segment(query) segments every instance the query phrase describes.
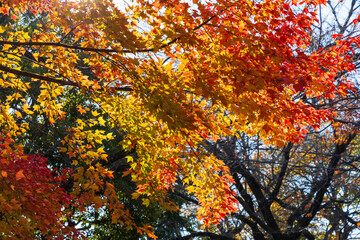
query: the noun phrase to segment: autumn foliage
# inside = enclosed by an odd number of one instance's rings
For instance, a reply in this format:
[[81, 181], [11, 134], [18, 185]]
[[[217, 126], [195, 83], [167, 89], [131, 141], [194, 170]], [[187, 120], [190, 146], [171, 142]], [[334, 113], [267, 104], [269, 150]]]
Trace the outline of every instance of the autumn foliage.
[[[203, 150], [203, 139], [214, 141], [223, 136], [230, 136], [240, 132], [250, 135], [258, 134], [267, 144], [282, 146], [287, 142], [298, 142], [304, 139], [308, 126], [318, 130], [323, 122], [331, 120], [335, 115], [332, 108], [315, 108], [303, 99], [314, 98], [328, 100], [352, 92], [352, 85], [345, 77], [338, 78], [338, 72], [355, 70], [352, 60], [347, 54], [359, 42], [358, 38], [334, 36], [336, 44], [313, 52], [309, 51], [311, 37], [309, 33], [316, 18], [316, 7], [326, 1], [273, 1], [219, 0], [215, 1], [139, 0], [126, 7], [117, 5], [110, 0], [96, 0], [90, 1], [62, 0], [20, 1], [2, 1], [0, 12], [10, 20], [0, 26], [0, 88], [7, 95], [1, 99], [0, 110], [1, 148], [0, 152], [1, 182], [0, 227], [3, 237], [25, 238], [39, 232], [47, 236], [79, 235], [76, 229], [63, 224], [71, 212], [67, 209], [73, 207], [84, 212], [89, 205], [97, 209], [105, 206], [112, 210], [113, 222], [139, 228], [152, 236], [150, 226], [135, 226], [130, 213], [119, 200], [112, 184], [107, 182], [113, 174], [100, 163], [109, 157], [103, 144], [114, 141], [113, 131], [124, 133], [124, 139], [118, 144], [128, 151], [135, 149], [137, 158], [127, 158], [130, 168], [126, 171], [139, 186], [133, 198], [143, 197], [144, 207], [156, 200], [166, 209], [177, 209], [166, 196], [177, 180], [185, 184], [188, 192], [199, 199], [200, 207], [197, 214], [205, 226], [215, 224], [235, 210], [236, 200], [230, 185], [233, 180], [223, 162]], [[21, 148], [28, 142], [16, 140], [26, 135], [34, 121], [53, 129], [61, 123], [67, 124], [66, 136], [58, 140], [58, 153], [66, 154], [71, 170], [55, 170], [40, 155], [27, 155]], [[96, 107], [88, 108], [85, 103], [77, 106], [78, 116], [68, 124], [69, 112], [65, 109], [66, 93], [74, 88]], [[69, 178], [74, 180], [72, 187], [66, 190], [60, 187]], [[34, 24], [30, 27], [26, 25], [28, 20]]]
[[1, 215], [1, 233], [8, 237], [25, 238], [32, 235], [36, 230], [56, 236], [59, 234], [66, 236], [76, 230], [62, 225], [60, 219], [66, 216], [66, 211], [61, 210], [70, 204], [72, 200], [71, 196], [62, 190], [59, 185], [61, 181], [66, 179], [66, 172], [65, 168], [61, 177], [55, 172], [50, 170], [46, 164], [46, 159], [39, 156], [29, 155], [24, 154], [21, 148], [17, 146], [11, 147], [11, 140], [5, 139], [1, 139], [1, 155], [0, 159], [1, 175], [0, 179], [2, 188], [0, 197], [1, 201], [0, 209]]

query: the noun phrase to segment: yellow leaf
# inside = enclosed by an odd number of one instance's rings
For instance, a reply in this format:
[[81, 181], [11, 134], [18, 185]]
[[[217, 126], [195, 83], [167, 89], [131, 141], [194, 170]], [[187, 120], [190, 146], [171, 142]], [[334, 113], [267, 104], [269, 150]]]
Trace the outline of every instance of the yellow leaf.
[[112, 133], [108, 133], [106, 136], [107, 140], [109, 140], [113, 139]]
[[10, 44], [4, 44], [3, 49], [1, 50], [6, 51], [12, 47], [12, 45]]
[[132, 197], [133, 199], [137, 199], [141, 194], [134, 192], [136, 193], [132, 193]]
[[148, 207], [150, 203], [150, 200], [148, 199], [142, 199], [143, 203], [143, 205], [147, 206]]
[[30, 38], [29, 34], [27, 33], [29, 32], [27, 32], [23, 34], [23, 37], [25, 40], [29, 40]]
[[36, 60], [37, 62], [38, 60], [39, 53], [33, 53], [33, 56]]
[[16, 100], [22, 97], [21, 94], [20, 94], [17, 92], [13, 94], [13, 96]]
[[[132, 156], [127, 156], [125, 157], [128, 163], [129, 162], [133, 162], [133, 160], [134, 160]], [[136, 167], [136, 163], [134, 163], [135, 165]]]
[[131, 166], [131, 168], [135, 170], [135, 169], [137, 165], [137, 163], [132, 163]]
[[103, 117], [99, 117], [98, 120], [100, 125], [105, 126], [105, 119], [104, 121]]
[[40, 106], [39, 105], [35, 105], [34, 108], [35, 111], [39, 111], [40, 110]]
[[190, 193], [194, 193], [195, 191], [195, 190], [194, 186], [190, 186], [187, 188], [189, 194]]
[[15, 113], [17, 118], [21, 118], [22, 116], [22, 114], [20, 112], [16, 111]]

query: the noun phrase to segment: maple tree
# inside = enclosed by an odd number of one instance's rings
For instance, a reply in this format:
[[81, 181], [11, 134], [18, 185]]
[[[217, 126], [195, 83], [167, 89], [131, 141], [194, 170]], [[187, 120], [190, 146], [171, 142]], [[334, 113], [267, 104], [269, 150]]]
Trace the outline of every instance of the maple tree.
[[[237, 211], [223, 220], [219, 224], [205, 230], [189, 231], [172, 239], [189, 239], [205, 235], [209, 239], [324, 239], [352, 239], [358, 237], [358, 230], [360, 225], [359, 210], [359, 160], [358, 155], [359, 143], [358, 139], [359, 115], [359, 104], [357, 75], [350, 72], [338, 72], [337, 80], [346, 76], [354, 80], [354, 92], [344, 96], [339, 95], [329, 100], [321, 98], [309, 98], [301, 96], [302, 100], [317, 108], [332, 108], [336, 113], [336, 117], [331, 121], [322, 124], [320, 129], [316, 130], [309, 128], [304, 140], [298, 143], [289, 143], [284, 148], [266, 145], [258, 135], [252, 136], [241, 133], [234, 136], [223, 137], [216, 142], [207, 140], [204, 141], [208, 152], [213, 154], [228, 166], [235, 181], [232, 187], [235, 191], [239, 202]], [[333, 34], [344, 34], [348, 36], [353, 36], [357, 34], [357, 27], [350, 24], [359, 11], [359, 3], [355, 1], [348, 1], [340, 2], [334, 1], [320, 11], [319, 22], [315, 24], [311, 33], [312, 39], [309, 51], [315, 51], [320, 48], [325, 48], [334, 44]], [[358, 47], [354, 47], [354, 52], [348, 52], [357, 69], [359, 66]], [[189, 209], [196, 209], [199, 204], [195, 196], [187, 196]], [[185, 186], [178, 186], [182, 192]], [[328, 19], [336, 19], [335, 22]]]
[[[74, 207], [79, 212], [86, 212], [88, 207], [99, 209], [107, 207], [114, 222], [154, 237], [149, 225], [136, 226], [130, 212], [120, 200], [112, 182], [113, 172], [105, 167], [110, 155], [106, 143], [113, 142], [127, 152], [136, 151], [136, 158], [127, 156], [128, 169], [122, 175], [129, 176], [138, 186], [131, 198], [140, 199], [145, 207], [157, 201], [164, 209], [173, 210], [179, 209], [168, 196], [177, 181], [181, 181], [189, 193], [197, 197], [199, 205], [197, 215], [205, 227], [216, 223], [237, 209], [238, 200], [231, 186], [234, 181], [231, 170], [217, 154], [209, 154], [202, 142], [206, 139], [216, 140], [224, 136], [231, 136], [240, 132], [251, 136], [258, 135], [267, 144], [282, 147], [288, 142], [297, 143], [305, 139], [308, 128], [319, 129], [321, 124], [334, 118], [336, 112], [331, 108], [317, 108], [305, 99], [320, 99], [326, 101], [355, 92], [353, 84], [343, 76], [339, 78], [338, 72], [351, 72], [356, 68], [349, 53], [359, 41], [358, 37], [335, 35], [333, 45], [309, 53], [308, 48], [311, 44], [311, 28], [316, 19], [316, 7], [325, 1], [215, 1], [136, 1], [122, 10], [110, 0], [76, 1], [49, 0], [31, 1], [2, 1], [0, 12], [9, 19], [0, 26], [1, 90], [5, 93], [1, 99], [0, 120], [2, 151], [2, 179], [13, 182], [14, 188], [2, 189], [1, 196], [2, 225], [10, 219], [26, 226], [26, 232], [10, 229], [2, 234], [4, 238], [30, 236], [38, 231], [49, 238], [66, 234], [81, 237], [74, 226], [62, 224]], [[56, 131], [57, 126], [64, 128], [52, 144], [52, 153], [66, 156], [64, 164], [49, 159], [49, 168], [43, 179], [27, 181], [25, 189], [21, 184], [24, 179], [34, 179], [36, 170], [47, 171], [44, 164], [24, 164], [21, 169], [14, 166], [21, 159], [36, 161], [43, 158], [24, 154], [23, 145], [31, 153], [34, 149], [26, 136], [38, 123]], [[9, 204], [27, 200], [28, 195], [34, 196], [37, 205], [48, 206], [28, 215], [29, 206], [23, 204], [14, 209], [6, 209]], [[86, 99], [75, 107], [79, 114], [70, 114], [66, 104], [73, 90], [81, 94]], [[51, 192], [49, 185], [43, 193], [38, 192], [37, 183], [48, 183], [59, 191], [48, 200], [45, 196]], [[37, 216], [52, 206], [59, 211], [50, 219], [39, 220]], [[115, 138], [115, 133], [124, 135], [120, 141]], [[69, 178], [72, 182], [68, 188], [60, 187], [66, 185]], [[60, 175], [55, 166], [64, 169]], [[46, 230], [49, 224], [53, 225], [50, 232]]]

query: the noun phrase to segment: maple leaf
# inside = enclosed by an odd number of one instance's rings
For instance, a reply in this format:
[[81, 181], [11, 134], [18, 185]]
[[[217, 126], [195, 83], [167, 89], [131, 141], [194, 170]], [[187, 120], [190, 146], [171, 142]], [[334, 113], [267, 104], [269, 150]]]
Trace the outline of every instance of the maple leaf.
[[7, 172], [2, 170], [1, 172], [1, 176], [5, 178], [7, 177]]
[[16, 175], [16, 180], [18, 180], [26, 177], [25, 176], [23, 173], [23, 170], [19, 170], [16, 174], [15, 177]]

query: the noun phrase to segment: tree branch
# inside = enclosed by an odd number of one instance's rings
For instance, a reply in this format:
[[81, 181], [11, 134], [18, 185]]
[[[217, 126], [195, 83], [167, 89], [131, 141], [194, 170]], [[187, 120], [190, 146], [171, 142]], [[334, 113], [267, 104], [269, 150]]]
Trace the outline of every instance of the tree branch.
[[43, 81], [56, 83], [62, 85], [68, 85], [78, 87], [80, 87], [81, 86], [77, 83], [71, 81], [63, 80], [58, 79], [40, 75], [37, 74], [24, 71], [18, 70], [11, 68], [5, 66], [0, 64], [0, 70], [6, 72], [22, 76], [38, 79]]
[[208, 237], [212, 240], [236, 240], [235, 238], [229, 237], [223, 235], [219, 235], [214, 233], [208, 232], [195, 232], [183, 237], [173, 238], [171, 239], [174, 240], [190, 240], [194, 238], [195, 237]]
[[[161, 47], [155, 48], [144, 49], [134, 50], [126, 50], [107, 49], [99, 48], [85, 47], [77, 46], [61, 43], [63, 39], [62, 38], [60, 42], [16, 42], [10, 41], [0, 40], [0, 44], [5, 45], [3, 44], [8, 44], [14, 46], [48, 46], [61, 47], [70, 49], [86, 51], [91, 52], [114, 53], [142, 53], [151, 52], [162, 49], [171, 45], [176, 42], [182, 38], [182, 34], [169, 42], [160, 46]], [[215, 18], [225, 10], [221, 10], [218, 14], [214, 15], [199, 25], [194, 28], [193, 31], [195, 31], [199, 29], [208, 23]]]
[[272, 229], [268, 232], [274, 237], [275, 240], [280, 239], [278, 240], [283, 239], [283, 237], [277, 223], [276, 222], [270, 208], [270, 203], [266, 198], [262, 191], [261, 190], [261, 186], [256, 179], [245, 167], [242, 163], [239, 163], [237, 169], [237, 170], [246, 180], [251, 190], [255, 196], [259, 206], [259, 208], [267, 224], [267, 226], [271, 228]]
[[239, 202], [243, 207], [244, 209], [249, 215], [253, 221], [251, 221], [242, 216], [242, 215], [234, 213], [234, 216], [238, 218], [242, 221], [247, 224], [251, 227], [253, 232], [257, 232], [261, 233], [257, 226], [258, 225], [262, 228], [267, 231], [271, 231], [271, 229], [267, 226], [263, 220], [259, 218], [255, 212], [254, 205], [250, 195], [248, 194], [240, 182], [236, 172], [231, 172], [232, 175], [235, 181], [235, 185], [240, 193], [243, 199], [239, 197], [237, 198]]
[[276, 184], [272, 192], [271, 193], [270, 199], [271, 203], [275, 199], [279, 192], [284, 178], [285, 176], [289, 161], [290, 157], [290, 151], [293, 145], [292, 143], [288, 143], [288, 145], [283, 149], [284, 157], [283, 163], [280, 171], [277, 178]]
[[200, 203], [195, 199], [191, 197], [176, 190], [172, 191], [174, 192], [170, 192], [173, 194], [180, 197], [185, 200], [193, 203], [197, 205]]
[[[244, 223], [248, 225], [250, 227], [253, 234], [254, 240], [265, 240], [265, 238], [263, 234], [259, 229], [257, 223], [256, 223], [248, 218], [242, 215], [237, 213], [233, 213], [232, 215], [240, 220]], [[259, 225], [261, 225], [260, 223]]]
[[320, 182], [322, 183], [319, 188], [309, 209], [298, 222], [298, 228], [302, 229], [308, 226], [319, 210], [323, 201], [324, 196], [333, 178], [334, 173], [343, 153], [347, 150], [347, 148], [356, 135], [355, 133], [349, 135], [347, 141], [336, 145], [335, 149], [329, 164], [327, 168], [327, 172], [323, 176]]
[[[11, 68], [5, 66], [0, 64], [0, 70], [6, 72], [22, 76], [33, 78], [40, 80], [44, 80], [43, 81], [56, 83], [60, 85], [67, 86], [71, 86], [80, 88], [80, 84], [72, 81], [58, 79], [41, 75], [24, 71]], [[125, 86], [123, 87], [111, 87], [109, 88], [114, 89], [120, 91], [133, 91], [132, 86]]]

